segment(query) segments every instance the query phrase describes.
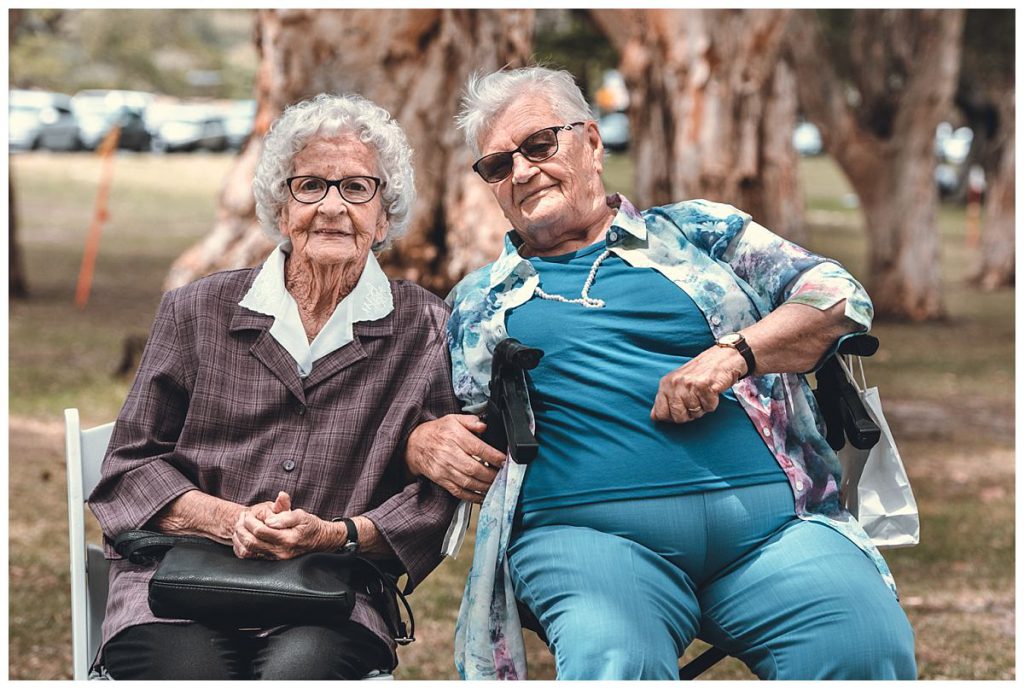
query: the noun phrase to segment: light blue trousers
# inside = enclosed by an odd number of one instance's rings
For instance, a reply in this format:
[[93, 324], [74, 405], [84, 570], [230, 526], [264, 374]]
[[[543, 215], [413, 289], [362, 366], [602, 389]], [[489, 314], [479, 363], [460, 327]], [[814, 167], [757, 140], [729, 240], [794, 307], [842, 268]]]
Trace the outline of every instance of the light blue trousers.
[[830, 527], [796, 518], [787, 482], [675, 497], [626, 500], [529, 512], [513, 535], [509, 551], [509, 567], [516, 596], [532, 610], [543, 626], [554, 654], [558, 679], [678, 679], [678, 658], [696, 636], [740, 659], [761, 679], [916, 679], [913, 632], [905, 615], [870, 559], [850, 541]]

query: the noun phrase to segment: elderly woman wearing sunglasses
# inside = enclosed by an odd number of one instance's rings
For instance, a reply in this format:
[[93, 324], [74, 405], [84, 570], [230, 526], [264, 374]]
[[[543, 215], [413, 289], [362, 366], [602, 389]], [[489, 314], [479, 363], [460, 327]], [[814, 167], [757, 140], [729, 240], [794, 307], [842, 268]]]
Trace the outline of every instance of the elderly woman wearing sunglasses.
[[[473, 167], [489, 185], [512, 227], [498, 260], [467, 276], [452, 292], [450, 330], [455, 390], [468, 412], [485, 408], [493, 348], [507, 336], [546, 352], [530, 376], [530, 400], [540, 451], [528, 466], [505, 462], [481, 506], [474, 557], [456, 628], [456, 663], [464, 678], [523, 678], [526, 669], [516, 598], [538, 618], [554, 654], [561, 679], [674, 679], [680, 654], [698, 636], [745, 662], [760, 678], [914, 678], [913, 632], [897, 601], [891, 572], [860, 526], [838, 503], [839, 463], [821, 432], [813, 397], [803, 376], [843, 338], [870, 325], [872, 308], [864, 289], [839, 265], [779, 238], [732, 206], [696, 199], [639, 212], [621, 195], [606, 196], [601, 177], [604, 152], [598, 128], [570, 74], [538, 68], [499, 72], [470, 80], [459, 121], [469, 145], [483, 155]], [[464, 458], [455, 453], [447, 464], [461, 467]], [[413, 467], [431, 476], [437, 466]]]
[[[361, 97], [321, 95], [288, 108], [267, 134], [254, 180], [257, 214], [265, 231], [281, 242], [260, 267], [215, 274], [164, 295], [136, 380], [115, 425], [99, 484], [89, 501], [109, 542], [124, 531], [142, 527], [170, 534], [202, 536], [232, 546], [238, 558], [289, 559], [307, 552], [345, 550], [378, 559], [392, 573], [408, 573], [407, 589], [416, 585], [439, 563], [442, 538], [457, 501], [427, 480], [409, 480], [403, 459], [407, 437], [420, 423], [459, 411], [452, 390], [444, 329], [449, 310], [438, 298], [408, 281], [387, 279], [373, 255], [405, 232], [415, 197], [411, 155], [404, 133], [383, 109]], [[147, 605], [147, 586], [155, 568], [118, 559], [112, 565], [102, 650], [95, 663], [114, 679], [358, 679], [372, 670], [391, 670], [398, 660], [380, 603], [358, 594], [351, 617], [329, 625], [296, 625], [239, 630], [191, 620], [156, 618]]]

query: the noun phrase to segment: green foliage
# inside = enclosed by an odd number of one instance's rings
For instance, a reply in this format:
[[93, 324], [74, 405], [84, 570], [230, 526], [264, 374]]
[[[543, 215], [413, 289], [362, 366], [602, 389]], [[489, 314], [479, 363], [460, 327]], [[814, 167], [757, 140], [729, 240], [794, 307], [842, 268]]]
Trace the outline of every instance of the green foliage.
[[564, 68], [577, 77], [577, 81], [588, 101], [592, 101], [601, 84], [602, 75], [605, 70], [617, 67], [619, 60], [617, 53], [602, 32], [595, 26], [585, 10], [541, 10], [537, 11], [534, 45], [534, 56], [537, 61], [554, 68]]
[[854, 67], [852, 60], [851, 41], [851, 29], [855, 10], [849, 9], [824, 9], [822, 10], [796, 10], [800, 12], [812, 12], [816, 14], [826, 47], [829, 53], [829, 58], [840, 78], [847, 82], [853, 81]]
[[[251, 35], [254, 18], [251, 10], [66, 10], [54, 15], [52, 10], [24, 10], [10, 47], [11, 84], [21, 87], [34, 87], [70, 93], [87, 88], [115, 88], [153, 91], [180, 97], [204, 96], [242, 98], [251, 97], [256, 67], [256, 54]], [[220, 73], [221, 84], [213, 86], [190, 85], [188, 74], [195, 70], [208, 70]]]
[[977, 84], [990, 84], [1013, 88], [1015, 69], [1015, 10], [1009, 9], [967, 9], [963, 37], [962, 76]]

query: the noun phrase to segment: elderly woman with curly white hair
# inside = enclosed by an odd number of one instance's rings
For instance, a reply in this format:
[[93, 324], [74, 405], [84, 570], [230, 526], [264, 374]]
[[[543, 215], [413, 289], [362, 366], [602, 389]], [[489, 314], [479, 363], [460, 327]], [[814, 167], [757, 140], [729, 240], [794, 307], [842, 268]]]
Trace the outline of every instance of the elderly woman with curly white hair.
[[456, 503], [450, 495], [425, 479], [414, 480], [405, 468], [406, 445], [413, 428], [457, 411], [444, 333], [448, 309], [438, 298], [408, 281], [387, 279], [373, 254], [405, 232], [415, 195], [410, 149], [401, 129], [382, 108], [357, 95], [321, 95], [288, 108], [268, 132], [253, 184], [259, 221], [280, 243], [260, 267], [218, 273], [167, 293], [162, 300], [138, 373], [116, 425], [90, 505], [102, 526], [112, 564], [102, 647], [93, 669], [115, 679], [355, 679], [396, 666], [395, 644], [378, 604], [360, 593], [350, 618], [330, 624], [280, 625], [255, 630], [155, 616], [147, 604], [147, 587], [155, 567], [118, 559], [111, 545], [117, 534], [140, 527], [174, 535], [197, 535], [232, 546], [237, 558], [286, 559], [314, 551], [354, 550], [407, 577], [408, 592], [440, 562], [440, 544]]

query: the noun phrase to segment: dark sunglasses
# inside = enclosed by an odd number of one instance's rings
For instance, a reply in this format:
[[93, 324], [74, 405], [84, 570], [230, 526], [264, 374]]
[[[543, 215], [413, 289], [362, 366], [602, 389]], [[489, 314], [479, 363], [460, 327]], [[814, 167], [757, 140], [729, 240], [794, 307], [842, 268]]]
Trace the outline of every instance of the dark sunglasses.
[[513, 155], [518, 152], [531, 162], [541, 162], [550, 158], [558, 152], [558, 131], [570, 131], [573, 127], [584, 124], [584, 122], [575, 122], [570, 124], [560, 125], [544, 128], [527, 136], [518, 147], [512, 151], [493, 153], [483, 157], [476, 161], [472, 167], [486, 183], [495, 183], [500, 182], [509, 176], [513, 169]]

